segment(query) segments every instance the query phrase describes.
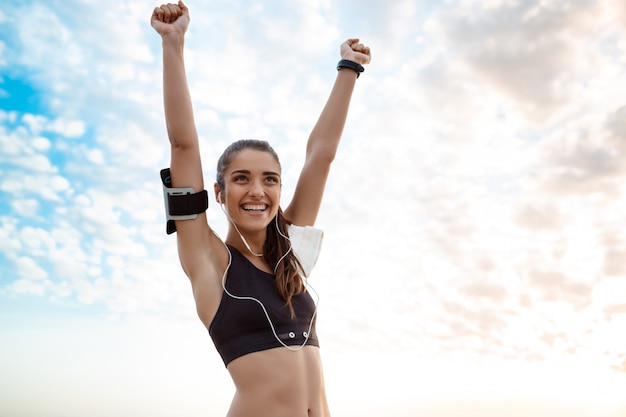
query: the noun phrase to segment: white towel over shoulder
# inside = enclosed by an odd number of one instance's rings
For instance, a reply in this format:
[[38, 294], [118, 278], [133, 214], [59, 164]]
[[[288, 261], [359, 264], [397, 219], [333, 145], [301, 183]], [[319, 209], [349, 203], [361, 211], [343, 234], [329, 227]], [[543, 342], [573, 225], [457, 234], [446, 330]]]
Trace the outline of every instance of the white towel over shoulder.
[[288, 231], [292, 248], [301, 265], [302, 265], [303, 271], [301, 271], [305, 277], [309, 277], [310, 274], [318, 259], [323, 238], [323, 231], [319, 229], [309, 226], [297, 226], [292, 224], [288, 227]]

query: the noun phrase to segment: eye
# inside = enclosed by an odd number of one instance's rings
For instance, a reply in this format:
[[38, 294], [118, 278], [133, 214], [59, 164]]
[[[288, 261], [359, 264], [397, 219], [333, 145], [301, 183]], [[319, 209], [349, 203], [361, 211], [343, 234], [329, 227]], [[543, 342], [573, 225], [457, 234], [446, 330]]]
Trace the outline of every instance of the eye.
[[238, 175], [234, 177], [233, 176], [233, 181], [236, 182], [245, 182], [249, 179], [244, 175]]
[[271, 177], [265, 177], [265, 181], [271, 183], [278, 183], [280, 182], [278, 177], [269, 176]]

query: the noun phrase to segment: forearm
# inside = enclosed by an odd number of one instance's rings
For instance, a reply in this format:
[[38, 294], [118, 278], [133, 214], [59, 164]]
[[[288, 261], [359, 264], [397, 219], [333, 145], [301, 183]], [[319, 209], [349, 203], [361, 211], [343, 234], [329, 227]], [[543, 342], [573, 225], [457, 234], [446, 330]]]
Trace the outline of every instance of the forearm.
[[349, 69], [342, 69], [337, 73], [337, 77], [327, 102], [319, 118], [310, 135], [307, 145], [307, 155], [309, 156], [313, 153], [318, 156], [332, 161], [335, 156], [345, 124], [353, 91], [357, 77], [355, 72]]
[[165, 116], [168, 136], [173, 148], [187, 148], [197, 146], [198, 139], [194, 120], [192, 104], [187, 81], [184, 62], [184, 34], [172, 33], [163, 37], [163, 83]]

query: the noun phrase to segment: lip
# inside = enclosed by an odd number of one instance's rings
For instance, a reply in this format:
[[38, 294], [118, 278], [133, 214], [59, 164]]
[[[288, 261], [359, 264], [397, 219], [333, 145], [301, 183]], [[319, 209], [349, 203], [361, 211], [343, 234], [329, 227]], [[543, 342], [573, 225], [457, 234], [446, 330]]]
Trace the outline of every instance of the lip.
[[[271, 205], [267, 203], [263, 202], [247, 202], [240, 205], [240, 208], [246, 213], [250, 215], [261, 215], [265, 213], [270, 209]], [[256, 208], [256, 210], [252, 210], [249, 208]], [[263, 209], [258, 209], [261, 208]]]

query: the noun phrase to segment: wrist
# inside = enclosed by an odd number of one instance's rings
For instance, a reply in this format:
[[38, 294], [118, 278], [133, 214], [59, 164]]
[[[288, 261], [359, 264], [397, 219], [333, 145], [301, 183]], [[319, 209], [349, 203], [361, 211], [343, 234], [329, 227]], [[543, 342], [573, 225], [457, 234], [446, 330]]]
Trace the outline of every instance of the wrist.
[[162, 41], [164, 45], [167, 44], [184, 44], [184, 32], [177, 31], [173, 30], [162, 34]]
[[354, 61], [345, 59], [341, 59], [338, 63], [337, 66], [337, 70], [350, 70], [355, 72], [358, 78], [363, 71], [364, 73], [364, 67], [360, 64]]

